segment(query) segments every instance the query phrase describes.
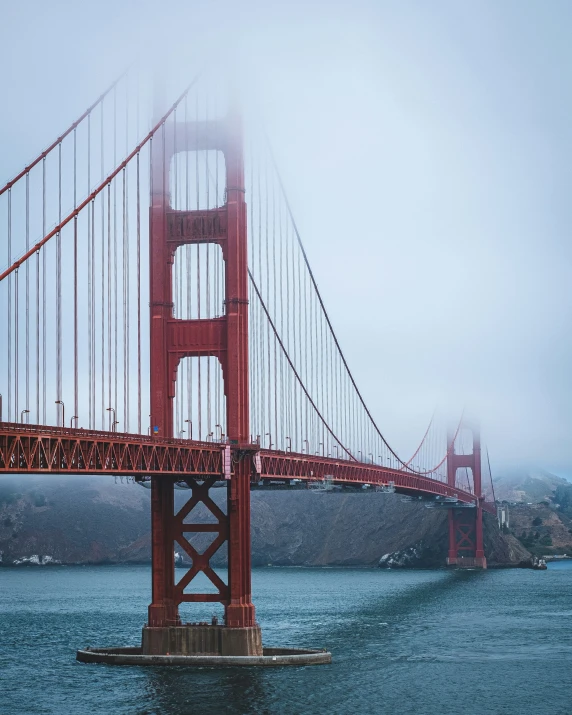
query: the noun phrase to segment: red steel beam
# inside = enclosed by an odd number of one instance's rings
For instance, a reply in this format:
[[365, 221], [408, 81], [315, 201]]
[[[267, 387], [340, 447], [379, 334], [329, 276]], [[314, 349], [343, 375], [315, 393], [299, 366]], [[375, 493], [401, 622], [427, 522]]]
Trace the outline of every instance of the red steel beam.
[[[309, 482], [319, 482], [330, 476], [334, 484], [369, 484], [377, 486], [388, 486], [391, 481], [397, 491], [409, 494], [427, 495], [456, 498], [463, 503], [476, 504], [477, 500], [474, 494], [451, 486], [443, 482], [405, 470], [399, 470], [363, 463], [309, 455], [274, 451], [262, 449], [260, 453], [261, 465], [261, 478], [274, 480], [285, 479], [298, 479]], [[494, 504], [480, 502], [481, 506], [492, 513], [496, 513]]]
[[[0, 423], [0, 473], [21, 474], [63, 473], [74, 474], [109, 474], [139, 477], [154, 476], [205, 478], [211, 476], [224, 477], [224, 444], [176, 439], [168, 439], [112, 432], [39, 426], [14, 423]], [[302, 454], [261, 449], [252, 444], [230, 445], [236, 452], [260, 454], [260, 474], [256, 474], [253, 466], [253, 480], [265, 479], [275, 481], [298, 479], [306, 483], [319, 482], [330, 476], [334, 484], [387, 486], [392, 482], [396, 491], [413, 495], [455, 497], [462, 503], [476, 504], [475, 495], [442, 482], [404, 470], [398, 470], [375, 465]], [[482, 508], [495, 514], [494, 504], [481, 501]]]
[[25, 473], [113, 474], [134, 476], [153, 475], [176, 476], [183, 478], [190, 476], [200, 477], [219, 476], [223, 473], [223, 452], [220, 445], [206, 442], [164, 439], [121, 433], [27, 425], [11, 423], [0, 423], [0, 473], [20, 474]]

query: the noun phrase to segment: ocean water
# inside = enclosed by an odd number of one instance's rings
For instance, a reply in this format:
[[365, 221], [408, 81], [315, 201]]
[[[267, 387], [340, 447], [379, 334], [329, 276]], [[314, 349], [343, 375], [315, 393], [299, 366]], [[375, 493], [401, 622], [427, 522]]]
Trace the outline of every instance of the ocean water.
[[0, 714], [150, 714], [171, 715], [232, 713], [237, 714], [374, 713], [430, 715], [487, 714], [510, 715], [572, 715], [572, 562], [552, 564], [546, 572], [519, 570], [476, 572], [271, 568], [253, 571], [254, 598], [266, 645], [325, 647], [333, 652], [332, 665], [275, 669], [204, 669], [115, 667], [76, 663], [75, 652], [79, 646], [138, 645], [150, 592], [149, 567], [34, 567], [0, 568]]

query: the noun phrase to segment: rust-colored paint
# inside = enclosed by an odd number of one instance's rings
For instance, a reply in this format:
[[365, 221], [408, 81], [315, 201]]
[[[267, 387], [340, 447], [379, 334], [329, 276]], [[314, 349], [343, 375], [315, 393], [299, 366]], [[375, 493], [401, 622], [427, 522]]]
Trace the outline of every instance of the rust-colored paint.
[[476, 508], [462, 510], [452, 508], [449, 512], [449, 541], [448, 564], [453, 565], [458, 563], [459, 558], [470, 558], [472, 563], [477, 567], [486, 568], [486, 561], [483, 545], [483, 507], [490, 511], [490, 505], [485, 504], [484, 497], [482, 493], [480, 432], [479, 426], [475, 423], [462, 418], [458, 431], [466, 428], [470, 430], [472, 435], [472, 452], [468, 454], [457, 454], [455, 450], [455, 440], [451, 431], [448, 437], [447, 454], [447, 479], [449, 487], [455, 487], [457, 469], [470, 468], [473, 476], [474, 494], [476, 501]]
[[[171, 125], [164, 125], [162, 137], [153, 144], [152, 167], [152, 202], [150, 211], [151, 381], [151, 416], [160, 437], [173, 438], [173, 402], [177, 369], [181, 358], [196, 356], [215, 356], [221, 363], [227, 406], [227, 432], [230, 440], [237, 443], [247, 442], [249, 430], [247, 235], [241, 124], [237, 116], [231, 113], [223, 120], [207, 122], [178, 124], [175, 131]], [[228, 587], [219, 588], [219, 599], [225, 604], [226, 624], [233, 627], [246, 627], [255, 625], [254, 607], [251, 602], [250, 488], [251, 460], [244, 456], [236, 464], [228, 484], [226, 524], [220, 530], [216, 549], [228, 538]], [[160, 626], [178, 622], [178, 604], [187, 599], [182, 590], [200, 570], [212, 579], [212, 571], [209, 565], [210, 549], [206, 557], [192, 556], [193, 566], [177, 587], [174, 581], [174, 563], [173, 548], [176, 520], [173, 510], [173, 481], [154, 476], [152, 483], [153, 598], [149, 611], [149, 625]], [[225, 266], [225, 316], [215, 319], [178, 320], [173, 317], [172, 266], [177, 246], [193, 243], [215, 243], [221, 247]], [[219, 150], [224, 154], [226, 170], [226, 205], [211, 211], [176, 211], [169, 204], [168, 190], [171, 159], [175, 153], [190, 150]], [[193, 596], [193, 600], [213, 600], [205, 598]]]

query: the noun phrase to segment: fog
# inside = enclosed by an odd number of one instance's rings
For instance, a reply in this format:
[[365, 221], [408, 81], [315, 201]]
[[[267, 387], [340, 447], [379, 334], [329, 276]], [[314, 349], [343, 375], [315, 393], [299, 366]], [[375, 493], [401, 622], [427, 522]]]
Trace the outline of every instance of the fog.
[[4, 6], [0, 35], [2, 68], [2, 156], [0, 182], [7, 181], [78, 116], [127, 64], [136, 61], [147, 67], [150, 85], [158, 74], [165, 79], [169, 96], [203, 65], [232, 69], [247, 116], [256, 116], [266, 128], [320, 289], [346, 357], [376, 419], [390, 442], [406, 452], [417, 442], [436, 405], [468, 409], [479, 416], [493, 464], [532, 463], [572, 476], [571, 340], [572, 192], [571, 5], [565, 0], [544, 3], [512, 0], [473, 3], [409, 1], [284, 3], [160, 2], [41, 3], [37, 1]]

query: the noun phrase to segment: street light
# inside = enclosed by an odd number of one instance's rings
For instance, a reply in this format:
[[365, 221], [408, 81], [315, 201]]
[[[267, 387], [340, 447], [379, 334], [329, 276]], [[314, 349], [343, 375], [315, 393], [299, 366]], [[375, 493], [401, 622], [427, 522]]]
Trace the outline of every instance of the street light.
[[184, 422], [189, 424], [189, 439], [192, 439], [192, 430], [193, 428], [192, 421], [188, 419], [187, 418]]
[[338, 449], [338, 445], [333, 445], [333, 448], [331, 448], [336, 450], [336, 458], [339, 458]]
[[273, 445], [272, 444], [272, 437], [271, 433], [264, 433], [266, 434], [264, 435], [269, 437], [269, 447], [267, 448], [271, 449]]
[[222, 426], [220, 424], [216, 424], [215, 427], [215, 429], [218, 428], [220, 429], [220, 441], [222, 442], [223, 437]]
[[28, 413], [31, 411], [27, 409], [25, 409], [21, 411], [21, 423], [23, 423], [23, 415]]
[[62, 426], [66, 427], [65, 426], [65, 409], [64, 402], [61, 400], [56, 400], [55, 403], [61, 405], [62, 409]]
[[291, 453], [291, 438], [288, 436], [286, 436], [285, 439], [288, 440], [288, 445], [286, 451], [290, 451]]
[[76, 426], [77, 428], [77, 423], [78, 417], [79, 416], [75, 415], [71, 417], [70, 424], [70, 430], [73, 426], [73, 420], [76, 420]]
[[117, 431], [116, 426], [118, 423], [119, 425], [119, 421], [115, 420], [112, 425], [112, 431], [115, 432]]
[[182, 439], [182, 436], [185, 431], [186, 430], [182, 429], [179, 432], [179, 439]]
[[372, 465], [373, 463], [373, 454], [371, 453], [367, 456], [370, 456], [371, 460]]
[[324, 446], [323, 442], [319, 442], [319, 446], [323, 447], [322, 448], [322, 456], [324, 456]]
[[111, 407], [109, 407], [105, 410], [113, 413], [113, 420], [111, 424], [111, 430], [113, 433], [114, 429], [114, 425], [118, 422], [116, 422], [116, 413], [115, 408]]
[[[303, 441], [303, 445], [305, 442], [306, 446], [306, 451], [309, 455], [309, 443], [307, 439], [304, 439]], [[303, 449], [302, 451], [304, 451]]]
[[206, 437], [206, 441], [209, 441], [209, 437], [211, 438], [210, 442], [211, 440], [212, 442], [213, 432], [209, 432], [211, 433], [208, 433]]

